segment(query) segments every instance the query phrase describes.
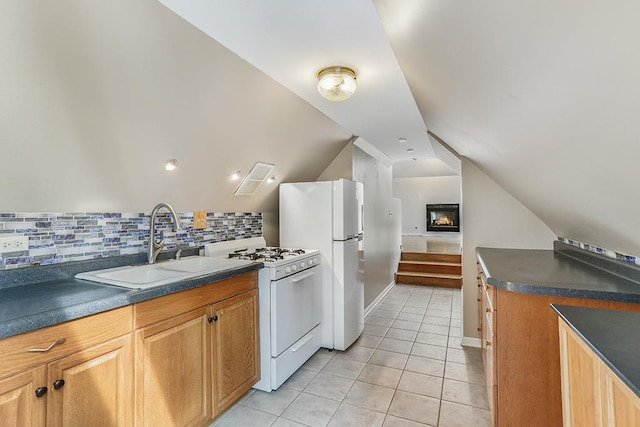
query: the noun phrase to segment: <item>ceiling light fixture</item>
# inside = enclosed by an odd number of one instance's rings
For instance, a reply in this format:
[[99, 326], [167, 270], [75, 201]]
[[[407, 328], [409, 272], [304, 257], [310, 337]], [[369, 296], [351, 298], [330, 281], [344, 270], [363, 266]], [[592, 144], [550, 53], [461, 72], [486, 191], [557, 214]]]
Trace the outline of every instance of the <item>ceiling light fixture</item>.
[[175, 169], [178, 165], [179, 164], [177, 159], [170, 159], [165, 162], [165, 168], [167, 171], [171, 171]]
[[239, 171], [234, 171], [231, 175], [231, 180], [238, 180], [240, 178], [241, 172]]
[[342, 66], [333, 66], [322, 69], [317, 72], [318, 83], [317, 87], [320, 94], [327, 100], [335, 102], [340, 102], [349, 98], [356, 90], [356, 83], [357, 73], [353, 69]]
[[272, 177], [268, 178], [267, 182], [269, 183], [273, 183], [276, 179], [276, 177], [274, 176], [270, 176]]
[[398, 142], [401, 143], [406, 143], [407, 141], [407, 139], [403, 137], [402, 137], [398, 139]]
[[407, 151], [409, 153], [411, 153], [415, 150], [412, 148], [408, 148]]

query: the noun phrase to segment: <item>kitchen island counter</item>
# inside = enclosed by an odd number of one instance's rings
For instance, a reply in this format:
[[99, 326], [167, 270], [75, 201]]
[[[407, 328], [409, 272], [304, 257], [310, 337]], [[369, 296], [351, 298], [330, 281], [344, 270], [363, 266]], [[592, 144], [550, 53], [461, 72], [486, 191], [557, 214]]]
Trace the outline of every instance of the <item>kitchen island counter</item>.
[[489, 284], [497, 288], [520, 293], [579, 298], [632, 303], [640, 303], [640, 269], [636, 265], [575, 249], [561, 242], [556, 241], [552, 250], [481, 248], [476, 249], [478, 260]]
[[556, 241], [553, 250], [477, 248], [478, 264], [478, 321], [491, 409], [496, 425], [538, 425], [563, 426], [560, 345], [558, 330], [558, 315], [550, 306], [557, 305], [640, 312], [640, 267], [634, 264], [597, 254]]

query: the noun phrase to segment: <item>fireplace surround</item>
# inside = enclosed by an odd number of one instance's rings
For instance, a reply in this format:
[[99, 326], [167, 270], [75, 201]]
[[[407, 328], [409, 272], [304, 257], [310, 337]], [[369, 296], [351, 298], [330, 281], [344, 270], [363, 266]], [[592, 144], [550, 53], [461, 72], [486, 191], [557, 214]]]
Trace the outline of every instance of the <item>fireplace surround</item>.
[[444, 232], [460, 232], [460, 223], [459, 204], [426, 204], [426, 227], [427, 231]]

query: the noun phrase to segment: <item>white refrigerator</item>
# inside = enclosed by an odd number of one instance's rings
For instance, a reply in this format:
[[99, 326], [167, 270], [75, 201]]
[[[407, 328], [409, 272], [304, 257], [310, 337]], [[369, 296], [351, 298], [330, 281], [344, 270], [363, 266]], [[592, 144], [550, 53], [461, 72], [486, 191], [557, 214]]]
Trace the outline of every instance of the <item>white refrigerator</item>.
[[361, 335], [364, 325], [364, 285], [362, 265], [363, 254], [362, 235], [364, 217], [362, 184], [351, 180], [342, 180], [301, 183], [286, 183], [280, 185], [280, 247], [318, 249], [321, 254], [321, 266], [323, 286], [322, 303], [321, 345], [326, 348], [345, 350]]

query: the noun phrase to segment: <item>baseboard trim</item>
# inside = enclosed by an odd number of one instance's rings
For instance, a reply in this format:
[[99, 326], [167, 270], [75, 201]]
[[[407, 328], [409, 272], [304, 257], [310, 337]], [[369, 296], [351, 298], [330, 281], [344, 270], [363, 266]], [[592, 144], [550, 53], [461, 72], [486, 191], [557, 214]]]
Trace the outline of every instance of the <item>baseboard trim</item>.
[[366, 309], [365, 307], [364, 315], [367, 316], [380, 302], [386, 295], [395, 285], [395, 281], [392, 281], [378, 296]]
[[470, 347], [481, 348], [481, 340], [480, 338], [466, 337], [462, 337], [461, 344], [461, 345]]

